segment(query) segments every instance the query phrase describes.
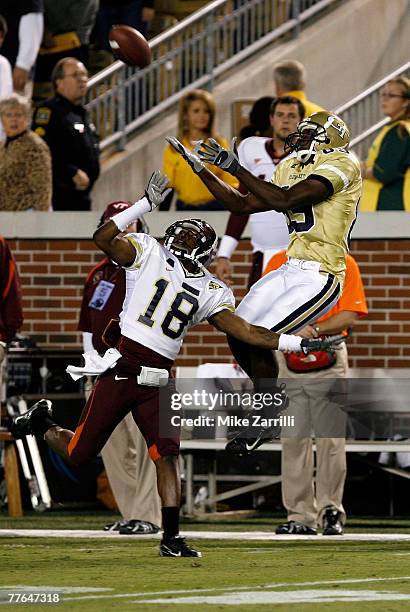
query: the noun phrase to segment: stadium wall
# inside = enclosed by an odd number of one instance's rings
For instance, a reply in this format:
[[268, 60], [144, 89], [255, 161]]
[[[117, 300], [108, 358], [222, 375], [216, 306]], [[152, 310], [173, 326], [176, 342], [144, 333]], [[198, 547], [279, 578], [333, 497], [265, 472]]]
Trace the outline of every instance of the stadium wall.
[[[78, 215], [67, 213], [55, 213], [49, 216], [42, 213], [1, 213], [0, 220], [3, 234], [8, 240], [18, 263], [23, 286], [25, 322], [23, 332], [33, 337], [42, 347], [50, 349], [81, 349], [80, 336], [77, 331], [77, 322], [84, 280], [90, 269], [102, 256], [89, 237], [97, 223], [97, 213], [82, 213], [80, 224]], [[352, 366], [358, 368], [410, 368], [410, 216], [406, 213], [368, 213], [360, 215], [353, 235], [352, 252], [360, 264], [369, 305], [370, 315], [357, 325], [349, 345]], [[205, 323], [198, 326], [188, 334], [178, 362], [179, 366], [194, 366], [207, 362], [228, 362], [231, 356], [224, 336]], [[246, 229], [245, 239], [241, 241], [234, 256], [234, 291], [238, 300], [246, 294], [246, 282], [251, 260], [251, 250]], [[165, 227], [176, 218], [173, 213], [156, 213], [147, 218], [153, 235], [161, 236]], [[223, 233], [226, 221], [225, 213], [205, 213], [201, 215], [215, 226], [219, 235]], [[23, 216], [26, 223], [20, 223]]]

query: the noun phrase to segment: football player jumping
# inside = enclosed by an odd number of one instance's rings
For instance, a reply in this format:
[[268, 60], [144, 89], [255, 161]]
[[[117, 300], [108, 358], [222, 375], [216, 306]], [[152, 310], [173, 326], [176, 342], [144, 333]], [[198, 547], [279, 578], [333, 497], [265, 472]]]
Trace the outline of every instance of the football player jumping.
[[[189, 151], [175, 138], [169, 136], [168, 141], [191, 166], [218, 201], [223, 202], [227, 209], [237, 214], [249, 214], [271, 210], [286, 214], [290, 236], [287, 264], [268, 274], [254, 284], [237, 309], [238, 315], [250, 323], [263, 326], [277, 332], [294, 333], [329, 310], [339, 298], [344, 277], [349, 236], [355, 221], [361, 189], [360, 165], [356, 157], [347, 150], [350, 138], [347, 126], [339, 117], [322, 110], [299, 122], [296, 132], [286, 138], [285, 149], [292, 154], [279, 165], [270, 183], [256, 177], [240, 165], [234, 140], [232, 150], [224, 150], [213, 138]], [[229, 342], [232, 352], [241, 366], [254, 381], [277, 377], [278, 370], [273, 351], [246, 346], [236, 338], [229, 337]], [[218, 179], [205, 167], [205, 163], [213, 164], [236, 176], [249, 191], [244, 195]], [[243, 431], [227, 444], [227, 449], [242, 455], [250, 447], [243, 438]], [[269, 437], [267, 432], [255, 442], [254, 449]]]
[[120, 317], [121, 338], [117, 345], [118, 357], [114, 367], [107, 367], [97, 380], [74, 432], [60, 427], [54, 422], [50, 400], [42, 400], [14, 420], [11, 428], [16, 439], [32, 433], [43, 435], [47, 444], [69, 462], [78, 465], [86, 463], [98, 454], [119, 422], [130, 412], [146, 441], [149, 454], [156, 466], [158, 491], [161, 499], [164, 535], [160, 545], [160, 555], [167, 557], [197, 557], [201, 554], [189, 546], [179, 534], [179, 512], [181, 492], [178, 457], [179, 451], [179, 431], [167, 437], [160, 432], [160, 425], [173, 423], [170, 396], [173, 388], [172, 381], [161, 394], [159, 388], [167, 384], [169, 374], [187, 331], [192, 325], [207, 320], [218, 329], [241, 342], [258, 347], [262, 350], [318, 350], [328, 346], [328, 340], [304, 339], [254, 326], [234, 314], [235, 304], [233, 292], [206, 269], [215, 252], [217, 237], [212, 227], [199, 219], [177, 221], [167, 228], [163, 245], [149, 235], [140, 233], [122, 234], [129, 225], [161, 203], [168, 194], [168, 179], [158, 171], [153, 173], [144, 196], [131, 207], [115, 215], [95, 232], [94, 239], [99, 248], [126, 270], [126, 295]]

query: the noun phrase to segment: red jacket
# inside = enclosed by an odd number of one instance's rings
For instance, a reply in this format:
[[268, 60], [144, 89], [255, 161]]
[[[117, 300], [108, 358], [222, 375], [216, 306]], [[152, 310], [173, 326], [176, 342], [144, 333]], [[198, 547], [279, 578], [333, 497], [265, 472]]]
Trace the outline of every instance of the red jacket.
[[15, 335], [20, 329], [23, 323], [21, 286], [15, 261], [4, 238], [0, 235], [0, 293], [1, 297], [0, 306], [0, 339], [5, 342], [11, 341]]

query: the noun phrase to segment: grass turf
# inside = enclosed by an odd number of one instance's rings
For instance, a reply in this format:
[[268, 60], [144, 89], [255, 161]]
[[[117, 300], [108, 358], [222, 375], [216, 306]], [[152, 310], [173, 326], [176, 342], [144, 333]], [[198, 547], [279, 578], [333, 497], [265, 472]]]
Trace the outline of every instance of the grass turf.
[[[203, 559], [165, 559], [158, 557], [158, 543], [151, 539], [117, 542], [55, 538], [40, 538], [35, 540], [26, 538], [1, 538], [0, 545], [1, 585], [18, 585], [64, 587], [102, 588], [108, 591], [65, 594], [63, 603], [57, 609], [93, 612], [118, 611], [190, 610], [193, 603], [172, 602], [172, 597], [221, 596], [222, 600], [211, 606], [200, 600], [194, 603], [196, 611], [276, 609], [283, 611], [311, 612], [321, 609], [333, 612], [402, 611], [410, 609], [410, 580], [403, 579], [409, 575], [410, 542], [344, 542], [340, 539], [329, 542], [298, 542], [192, 541], [203, 553]], [[290, 603], [285, 600], [312, 589], [337, 595], [347, 590], [353, 600], [337, 602]], [[286, 602], [278, 606], [273, 603], [256, 603], [255, 599], [261, 595], [269, 597], [271, 592], [281, 595]], [[355, 593], [385, 592], [381, 601], [355, 601]], [[237, 597], [238, 593], [248, 599], [245, 604], [232, 606], [224, 603], [227, 597]], [[50, 610], [50, 605], [33, 604], [28, 608], [40, 611]], [[406, 600], [389, 601], [394, 594], [407, 594]], [[7, 610], [21, 610], [23, 605], [8, 605]], [[161, 599], [164, 603], [143, 603], [148, 600]], [[361, 582], [367, 578], [375, 582]], [[168, 591], [183, 591], [174, 594]], [[393, 577], [400, 580], [388, 581]]]

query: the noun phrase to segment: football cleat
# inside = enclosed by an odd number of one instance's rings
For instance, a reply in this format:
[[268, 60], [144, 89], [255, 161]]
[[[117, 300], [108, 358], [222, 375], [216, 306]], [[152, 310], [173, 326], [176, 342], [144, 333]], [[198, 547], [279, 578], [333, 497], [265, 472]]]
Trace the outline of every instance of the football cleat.
[[[233, 435], [226, 445], [225, 450], [231, 454], [241, 458], [251, 453], [256, 450], [265, 443], [271, 441], [279, 436], [281, 429], [281, 425], [275, 422], [286, 409], [289, 403], [289, 399], [285, 391], [285, 384], [273, 390], [280, 393], [282, 397], [282, 403], [278, 406], [269, 406], [269, 415], [266, 408], [260, 419], [262, 422], [259, 427], [254, 417], [258, 416], [258, 412], [254, 411], [247, 414], [245, 418], [248, 418], [250, 422], [249, 426]], [[262, 421], [268, 421], [267, 426]]]
[[317, 530], [297, 521], [289, 521], [281, 525], [276, 528], [275, 533], [281, 535], [317, 535]]
[[10, 431], [15, 439], [21, 439], [28, 435], [35, 435], [35, 428], [33, 429], [34, 422], [38, 422], [47, 417], [52, 417], [52, 403], [50, 400], [42, 399], [36, 403], [27, 411], [23, 414], [13, 418], [10, 428]]
[[160, 527], [150, 522], [136, 519], [132, 519], [134, 520], [121, 521], [118, 530], [120, 534], [127, 535], [146, 535], [155, 534], [160, 531]]
[[187, 544], [184, 537], [178, 535], [172, 538], [162, 538], [160, 545], [160, 556], [165, 557], [202, 557], [202, 553], [194, 549]]
[[331, 536], [332, 535], [343, 535], [344, 531], [342, 521], [341, 522], [342, 513], [332, 506], [328, 506], [325, 510], [323, 517], [323, 535]]
[[308, 354], [312, 352], [321, 351], [327, 351], [331, 350], [335, 348], [346, 340], [346, 336], [342, 335], [334, 335], [321, 338], [308, 338], [310, 339], [303, 338], [301, 342], [301, 350], [304, 354]]
[[344, 149], [348, 147], [350, 140], [350, 136], [348, 127], [342, 119], [332, 113], [325, 111], [319, 111], [304, 119], [298, 124], [296, 132], [289, 134], [285, 141], [285, 153], [296, 152], [297, 159], [300, 163], [304, 164], [310, 161], [312, 157], [316, 152], [326, 149]]

